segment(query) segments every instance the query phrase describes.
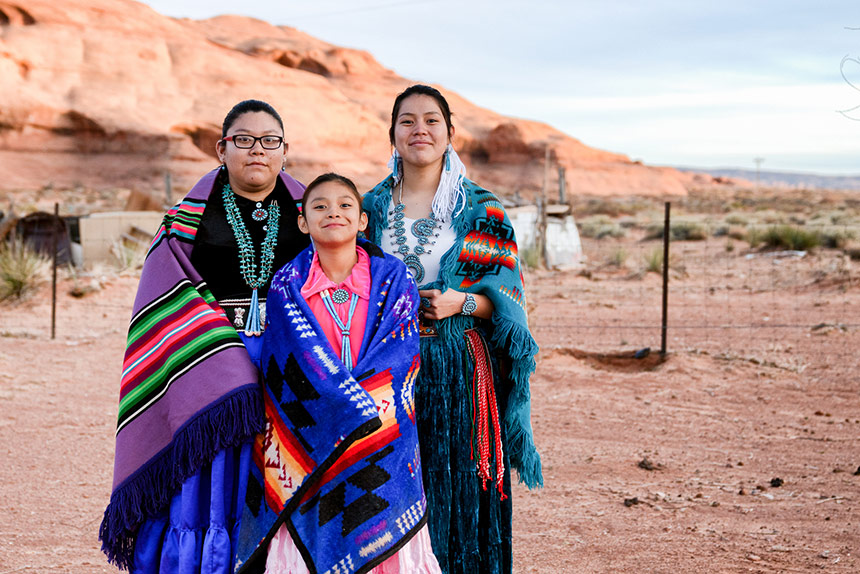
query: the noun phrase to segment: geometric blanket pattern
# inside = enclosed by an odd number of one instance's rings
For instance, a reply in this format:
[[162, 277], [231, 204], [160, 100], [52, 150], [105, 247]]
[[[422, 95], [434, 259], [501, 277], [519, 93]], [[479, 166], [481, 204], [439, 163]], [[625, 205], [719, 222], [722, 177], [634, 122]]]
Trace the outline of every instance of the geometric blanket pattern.
[[311, 573], [337, 574], [363, 573], [378, 565], [402, 547], [426, 521], [426, 502], [423, 490], [413, 402], [413, 384], [419, 370], [418, 292], [403, 263], [363, 240], [360, 244], [369, 254], [372, 281], [367, 322], [355, 369], [349, 372], [334, 351], [301, 294], [314, 253], [311, 246], [274, 276], [267, 300], [268, 325], [264, 335], [263, 351], [265, 431], [257, 436], [239, 540], [239, 572], [261, 572], [269, 542], [281, 524], [285, 524]]

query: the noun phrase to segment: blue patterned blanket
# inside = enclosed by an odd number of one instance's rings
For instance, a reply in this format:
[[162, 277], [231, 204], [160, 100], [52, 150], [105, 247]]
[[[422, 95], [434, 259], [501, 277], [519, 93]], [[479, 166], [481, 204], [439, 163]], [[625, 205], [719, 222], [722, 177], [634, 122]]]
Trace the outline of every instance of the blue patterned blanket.
[[308, 274], [313, 254], [311, 246], [273, 277], [267, 301], [268, 326], [264, 336], [262, 359], [266, 419], [265, 432], [257, 437], [242, 523], [238, 556], [241, 572], [260, 572], [270, 540], [281, 524], [287, 526], [311, 573], [341, 574], [366, 572], [396, 552], [424, 524], [426, 505], [422, 483], [413, 398], [413, 384], [419, 369], [418, 292], [403, 263], [368, 242], [359, 242], [370, 256], [372, 286], [366, 327], [356, 367], [349, 373], [331, 346], [300, 292]]

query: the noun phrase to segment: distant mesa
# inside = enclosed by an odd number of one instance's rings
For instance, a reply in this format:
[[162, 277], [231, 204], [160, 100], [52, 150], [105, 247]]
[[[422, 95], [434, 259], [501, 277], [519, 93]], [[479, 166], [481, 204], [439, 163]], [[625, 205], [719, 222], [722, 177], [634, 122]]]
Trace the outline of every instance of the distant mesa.
[[[252, 97], [269, 101], [281, 112], [285, 122], [291, 172], [304, 182], [329, 169], [351, 175], [365, 190], [384, 177], [390, 150], [387, 131], [393, 97], [413, 82], [380, 65], [370, 53], [329, 44], [290, 27], [279, 27], [253, 18], [224, 16], [199, 21], [166, 17], [133, 0], [29, 0], [24, 4], [0, 2], [0, 83], [0, 161], [6, 168], [0, 189], [111, 189], [162, 190], [167, 173], [176, 192], [189, 188], [201, 174], [217, 165], [214, 150], [223, 116], [238, 101]], [[695, 177], [672, 168], [647, 166], [616, 153], [594, 149], [544, 123], [510, 118], [475, 105], [440, 85], [449, 98], [457, 127], [456, 145], [475, 180], [502, 195], [530, 199], [543, 188], [545, 148], [551, 152], [550, 185], [554, 190], [562, 167], [569, 192], [578, 195], [684, 195]]]
[[828, 176], [811, 173], [780, 171], [761, 171], [757, 173], [753, 169], [719, 168], [677, 167], [681, 171], [701, 174], [706, 172], [716, 183], [741, 183], [747, 186], [755, 186], [756, 181], [763, 186], [779, 188], [837, 190], [849, 191], [860, 190], [860, 174], [841, 176]]

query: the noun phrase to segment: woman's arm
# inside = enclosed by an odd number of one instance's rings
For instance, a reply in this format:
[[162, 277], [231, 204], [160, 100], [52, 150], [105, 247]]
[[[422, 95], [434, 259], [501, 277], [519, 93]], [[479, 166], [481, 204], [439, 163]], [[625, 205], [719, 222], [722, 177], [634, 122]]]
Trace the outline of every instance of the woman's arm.
[[[422, 299], [422, 309], [426, 318], [430, 319], [439, 320], [461, 313], [467, 293], [449, 289], [443, 293], [437, 289], [420, 290], [419, 294]], [[492, 301], [483, 294], [473, 294], [477, 308], [471, 315], [477, 317], [485, 319], [491, 318], [494, 308]]]

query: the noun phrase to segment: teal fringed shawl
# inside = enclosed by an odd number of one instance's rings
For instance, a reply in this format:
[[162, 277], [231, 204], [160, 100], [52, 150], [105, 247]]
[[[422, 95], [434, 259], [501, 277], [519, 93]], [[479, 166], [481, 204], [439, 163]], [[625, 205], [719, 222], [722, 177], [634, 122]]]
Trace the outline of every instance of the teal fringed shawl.
[[[480, 187], [468, 179], [464, 179], [462, 184], [466, 193], [465, 206], [457, 206], [453, 224], [457, 239], [454, 246], [442, 256], [440, 279], [421, 288], [453, 289], [487, 296], [494, 306], [489, 335], [491, 351], [501, 357], [508, 370], [503, 373], [509, 380], [511, 389], [506, 410], [503, 415], [507, 438], [506, 451], [522, 482], [532, 489], [543, 485], [540, 457], [534, 444], [530, 413], [529, 379], [534, 370], [538, 346], [529, 331], [524, 287], [514, 231], [501, 203], [491, 192]], [[370, 241], [379, 245], [383, 229], [388, 226], [388, 213], [394, 181], [390, 176], [364, 196], [364, 207], [369, 217], [369, 224], [365, 233]], [[473, 320], [458, 314], [437, 322], [440, 338], [460, 336]]]

